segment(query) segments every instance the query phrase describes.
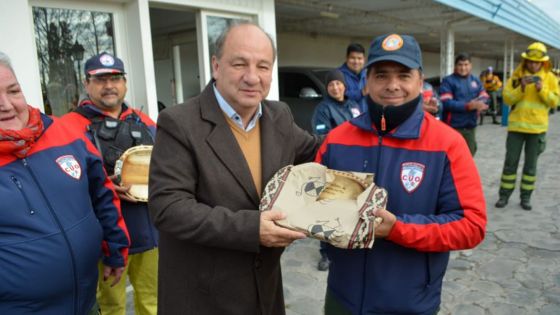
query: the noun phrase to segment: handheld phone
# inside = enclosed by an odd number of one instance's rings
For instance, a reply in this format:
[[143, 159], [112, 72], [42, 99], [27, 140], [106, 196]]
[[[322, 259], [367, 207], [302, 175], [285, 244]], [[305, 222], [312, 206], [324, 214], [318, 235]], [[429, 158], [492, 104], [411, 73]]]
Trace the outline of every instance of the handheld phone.
[[542, 79], [538, 76], [527, 76], [525, 80], [528, 82], [526, 83], [535, 83], [541, 80]]

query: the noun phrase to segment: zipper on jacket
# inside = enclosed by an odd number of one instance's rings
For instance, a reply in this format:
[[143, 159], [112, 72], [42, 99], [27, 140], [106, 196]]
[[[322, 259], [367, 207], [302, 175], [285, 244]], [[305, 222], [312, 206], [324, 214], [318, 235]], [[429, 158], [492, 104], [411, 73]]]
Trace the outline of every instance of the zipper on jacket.
[[15, 185], [16, 185], [18, 189], [21, 193], [25, 201], [28, 208], [29, 214], [31, 215], [35, 214], [35, 210], [32, 208], [30, 200], [27, 195], [24, 189], [23, 190], [23, 186], [19, 180], [13, 175], [11, 175], [10, 178]]
[[[375, 170], [374, 168], [375, 178], [376, 183], [377, 185], [377, 180], [381, 177], [379, 176], [380, 170], [380, 163], [382, 144], [383, 136], [380, 134], [378, 134], [378, 147], [377, 160], [375, 164]], [[360, 313], [361, 315], [364, 311], [364, 305], [367, 301], [366, 292], [367, 283], [366, 282], [366, 277], [363, 277], [362, 281], [363, 281], [362, 287], [363, 287], [361, 300], [362, 302], [360, 305], [359, 315]], [[368, 259], [369, 255], [368, 251], [364, 252], [364, 261], [363, 270], [367, 270], [368, 268]]]
[[380, 163], [382, 147], [382, 143], [383, 137], [382, 135], [378, 135], [378, 147], [377, 160], [375, 174], [375, 178], [379, 178], [380, 167]]
[[53, 207], [39, 183], [36, 176], [30, 167], [26, 158], [22, 158], [22, 162], [24, 166], [28, 171], [39, 190], [47, 205], [50, 212], [59, 228], [67, 246], [70, 256], [71, 260], [73, 279], [74, 277], [73, 286], [73, 295], [74, 299], [73, 310], [72, 314], [77, 314], [78, 306], [78, 290], [76, 265], [74, 252], [73, 251], [68, 236], [65, 231], [58, 217], [55, 212]]

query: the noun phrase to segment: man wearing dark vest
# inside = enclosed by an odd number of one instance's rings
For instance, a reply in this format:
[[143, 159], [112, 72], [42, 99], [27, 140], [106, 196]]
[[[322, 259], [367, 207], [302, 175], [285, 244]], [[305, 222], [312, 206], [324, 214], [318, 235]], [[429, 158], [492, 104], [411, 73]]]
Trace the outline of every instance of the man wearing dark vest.
[[[158, 235], [149, 216], [146, 202], [137, 202], [125, 194], [130, 188], [119, 185], [119, 181], [114, 174], [115, 163], [126, 150], [134, 146], [154, 144], [155, 124], [148, 116], [126, 104], [124, 100], [127, 90], [124, 66], [122, 60], [108, 53], [102, 53], [86, 60], [84, 85], [87, 92], [87, 98], [81, 100], [76, 110], [62, 117], [64, 123], [73, 126], [86, 133], [88, 137], [98, 149], [102, 156], [106, 172], [114, 182], [116, 190], [120, 198], [123, 216], [129, 231], [131, 242], [129, 261], [124, 273], [134, 288], [135, 314], [152, 315], [157, 314], [157, 301]], [[103, 315], [124, 315], [126, 307], [126, 281], [122, 281], [115, 286], [111, 286], [107, 274], [103, 274], [100, 268], [97, 298]]]

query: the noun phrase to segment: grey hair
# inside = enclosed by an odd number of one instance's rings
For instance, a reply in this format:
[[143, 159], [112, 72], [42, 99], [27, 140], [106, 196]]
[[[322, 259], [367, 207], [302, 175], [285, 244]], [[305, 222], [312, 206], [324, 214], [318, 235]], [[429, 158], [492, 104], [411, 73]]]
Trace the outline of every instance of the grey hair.
[[6, 67], [12, 71], [14, 73], [15, 73], [11, 64], [11, 62], [9, 56], [1, 51], [0, 52], [0, 65], [2, 65]]
[[256, 27], [260, 30], [266, 35], [270, 42], [273, 52], [273, 60], [275, 60], [277, 52], [276, 47], [273, 40], [271, 35], [265, 31], [258, 25], [253, 22], [245, 20], [233, 20], [218, 37], [215, 42], [215, 51], [214, 55], [217, 59], [221, 59], [223, 52], [224, 45], [228, 35], [233, 28], [244, 25], [251, 25]]

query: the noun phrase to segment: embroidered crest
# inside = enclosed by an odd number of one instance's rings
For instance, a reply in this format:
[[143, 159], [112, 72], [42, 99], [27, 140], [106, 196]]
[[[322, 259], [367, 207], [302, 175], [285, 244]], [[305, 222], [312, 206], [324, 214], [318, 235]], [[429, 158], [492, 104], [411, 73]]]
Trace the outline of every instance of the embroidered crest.
[[115, 62], [114, 58], [111, 55], [105, 54], [99, 57], [99, 62], [105, 66], [113, 66]]
[[476, 81], [471, 81], [471, 84], [472, 88], [476, 89], [477, 87], [478, 89], [478, 85]]
[[65, 155], [56, 159], [56, 162], [65, 173], [75, 179], [79, 180], [81, 176], [81, 169], [80, 165], [73, 155]]
[[413, 162], [406, 162], [401, 164], [401, 182], [405, 190], [409, 193], [411, 193], [417, 189], [420, 185], [423, 179], [424, 172], [425, 168], [425, 165], [419, 163]]
[[359, 109], [355, 108], [351, 108], [352, 117], [356, 117], [360, 115], [361, 114]]
[[382, 43], [382, 48], [386, 51], [394, 51], [399, 49], [403, 46], [404, 42], [401, 36], [400, 36], [396, 34], [391, 34], [384, 39]]

